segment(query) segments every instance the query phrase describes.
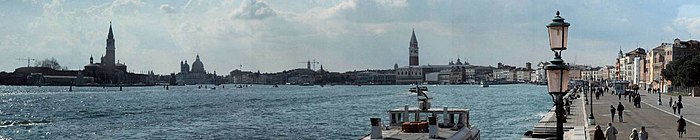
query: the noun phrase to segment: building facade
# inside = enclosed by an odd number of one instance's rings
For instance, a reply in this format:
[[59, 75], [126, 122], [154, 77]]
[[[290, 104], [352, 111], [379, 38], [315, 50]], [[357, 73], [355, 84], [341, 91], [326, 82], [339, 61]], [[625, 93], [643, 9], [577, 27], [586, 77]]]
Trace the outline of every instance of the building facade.
[[180, 66], [180, 71], [181, 72], [176, 75], [176, 80], [179, 85], [205, 84], [215, 84], [219, 83], [214, 79], [217, 79], [216, 73], [210, 74], [205, 71], [203, 62], [200, 60], [200, 56], [198, 55], [197, 55], [195, 60], [192, 64], [190, 70], [190, 66], [189, 63], [188, 65], [186, 59], [185, 62], [181, 61]]

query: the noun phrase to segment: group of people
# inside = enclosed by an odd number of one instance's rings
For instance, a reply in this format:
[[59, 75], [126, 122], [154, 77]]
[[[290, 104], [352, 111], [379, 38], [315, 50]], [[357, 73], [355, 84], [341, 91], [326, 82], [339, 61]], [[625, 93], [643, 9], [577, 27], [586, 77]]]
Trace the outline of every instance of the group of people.
[[673, 110], [675, 115], [676, 114], [681, 114], [681, 110], [683, 107], [683, 103], [682, 105], [681, 99], [682, 99], [680, 95], [679, 95], [678, 99], [680, 100], [676, 101], [673, 101], [673, 98], [671, 97], [669, 97], [669, 105]]
[[[601, 128], [599, 124], [598, 126], [597, 124], [593, 139], [596, 140], [616, 140], [616, 137], [618, 133], [617, 129], [611, 124], [613, 123], [608, 123], [608, 126], [604, 132]], [[641, 126], [641, 128], [639, 132], [638, 132], [636, 128], [632, 128], [632, 131], [629, 136], [630, 140], [648, 140], [649, 135], [644, 126]]]
[[623, 122], [623, 117], [624, 105], [620, 104], [622, 103], [620, 101], [618, 105], [616, 109], [613, 105], [610, 106], [611, 110], [610, 108], [611, 116], [611, 121], [614, 122], [615, 118], [616, 111], [617, 111], [618, 117], [619, 122]]
[[[626, 107], [619, 101], [617, 107], [610, 105], [611, 121], [613, 122], [608, 123], [608, 127], [603, 131], [598, 124], [594, 133], [594, 140], [615, 140], [618, 133], [617, 129], [614, 127], [612, 125], [615, 119], [615, 115], [619, 116], [618, 117], [618, 121], [623, 123], [623, 113]], [[622, 100], [622, 96], [628, 100], [628, 102], [633, 102], [634, 108], [641, 108], [641, 95], [637, 92], [628, 91], [624, 94], [618, 94], [618, 100]], [[637, 128], [633, 128], [629, 136], [630, 140], [647, 140], [649, 135], [646, 131], [644, 126], [641, 126], [640, 131], [637, 131]], [[586, 88], [580, 88], [579, 90], [585, 93], [586, 90], [591, 91], [587, 93], [595, 94], [597, 100], [607, 92], [607, 87], [588, 87]], [[681, 110], [683, 106], [680, 95], [677, 101], [673, 101], [673, 97], [669, 99], [669, 106], [674, 110], [674, 114], [681, 114]], [[677, 121], [677, 127], [678, 137], [683, 137], [683, 134], [686, 134], [686, 122], [682, 115]], [[661, 91], [658, 89], [652, 89], [647, 89], [648, 93], [658, 93]], [[616, 93], [612, 92], [610, 93], [614, 95]]]

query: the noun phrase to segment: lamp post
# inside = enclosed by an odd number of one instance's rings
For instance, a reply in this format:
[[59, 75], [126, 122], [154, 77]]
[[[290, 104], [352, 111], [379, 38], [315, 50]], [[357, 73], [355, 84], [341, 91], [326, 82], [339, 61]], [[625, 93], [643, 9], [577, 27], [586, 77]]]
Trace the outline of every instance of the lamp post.
[[555, 109], [556, 119], [557, 120], [556, 129], [557, 134], [556, 136], [558, 140], [562, 140], [564, 132], [563, 129], [563, 116], [562, 99], [568, 88], [569, 74], [569, 70], [568, 66], [564, 64], [564, 62], [561, 58], [561, 52], [567, 48], [568, 28], [571, 24], [564, 22], [564, 18], [561, 17], [559, 11], [557, 11], [556, 16], [552, 20], [553, 22], [547, 25], [548, 33], [549, 34], [550, 48], [555, 54], [555, 58], [550, 61], [550, 64], [545, 67], [546, 72], [548, 81], [548, 91], [554, 102], [556, 107]]
[[[657, 91], [658, 96], [658, 100], [657, 104], [660, 105], [662, 105], [661, 94], [660, 90], [658, 93]], [[662, 78], [662, 80], [663, 80], [663, 79]]]
[[593, 97], [593, 93], [591, 93], [591, 97], [590, 108], [590, 113], [588, 118], [589, 120], [589, 124], [591, 125], [595, 125], [595, 121], [592, 111], [593, 113], [593, 99], [592, 101]]

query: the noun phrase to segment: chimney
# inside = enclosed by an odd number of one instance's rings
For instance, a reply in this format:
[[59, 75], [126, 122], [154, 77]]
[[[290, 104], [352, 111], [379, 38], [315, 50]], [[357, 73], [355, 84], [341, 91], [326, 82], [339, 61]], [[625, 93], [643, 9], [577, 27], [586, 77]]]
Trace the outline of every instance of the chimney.
[[381, 119], [379, 118], [370, 118], [371, 122], [371, 129], [370, 138], [373, 139], [382, 139], [382, 131], [383, 127], [381, 123]]

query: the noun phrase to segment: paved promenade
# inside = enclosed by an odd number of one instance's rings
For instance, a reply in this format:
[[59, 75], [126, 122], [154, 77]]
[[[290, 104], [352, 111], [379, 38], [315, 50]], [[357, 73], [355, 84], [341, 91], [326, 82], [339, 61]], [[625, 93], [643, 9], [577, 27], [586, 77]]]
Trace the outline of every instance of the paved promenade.
[[[700, 122], [700, 98], [690, 97], [684, 97], [683, 100], [684, 105], [683, 114], [687, 122], [687, 134], [682, 138], [678, 138], [678, 134], [676, 130], [677, 126], [676, 120], [680, 117], [672, 114], [673, 112], [668, 105], [668, 100], [669, 96], [662, 96], [663, 105], [657, 105], [658, 95], [654, 94], [649, 94], [640, 90], [642, 98], [641, 108], [635, 108], [632, 103], [625, 99], [619, 100], [617, 95], [612, 95], [608, 92], [598, 100], [593, 99], [593, 111], [596, 124], [601, 126], [604, 131], [607, 127], [607, 123], [611, 121], [610, 104], [616, 108], [619, 101], [626, 107], [623, 114], [624, 122], [618, 122], [616, 113], [615, 120], [612, 125], [617, 128], [618, 132], [617, 139], [628, 139], [633, 127], [639, 131], [641, 126], [645, 126], [651, 140], [655, 140], [659, 139], [668, 140], [683, 139], [696, 140], [700, 139], [700, 126], [696, 122]], [[588, 131], [588, 138], [592, 140], [592, 136], [595, 126], [589, 126], [585, 129]], [[585, 105], [587, 115], [590, 110], [590, 105]], [[673, 100], [677, 100], [675, 96]], [[585, 98], [581, 98], [583, 101]]]
[[[585, 117], [583, 109], [583, 100], [573, 100], [571, 106], [571, 114], [566, 118], [567, 122], [563, 124], [564, 132], [565, 130], [564, 138], [568, 140], [585, 140]], [[533, 138], [522, 138], [522, 140], [544, 139], [548, 137], [556, 137], [556, 122], [555, 107], [552, 107], [548, 113], [537, 123], [533, 129]], [[576, 94], [575, 92], [571, 94]]]

